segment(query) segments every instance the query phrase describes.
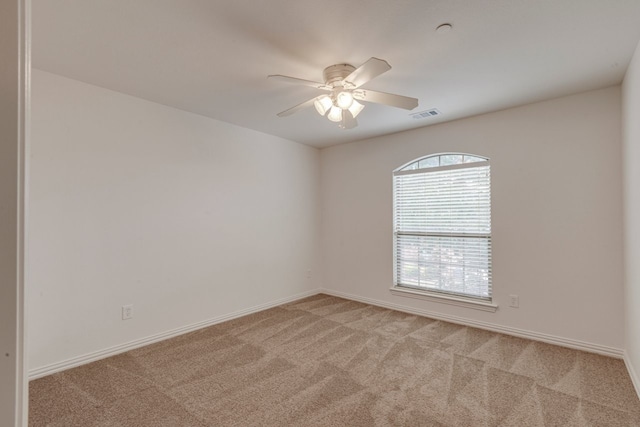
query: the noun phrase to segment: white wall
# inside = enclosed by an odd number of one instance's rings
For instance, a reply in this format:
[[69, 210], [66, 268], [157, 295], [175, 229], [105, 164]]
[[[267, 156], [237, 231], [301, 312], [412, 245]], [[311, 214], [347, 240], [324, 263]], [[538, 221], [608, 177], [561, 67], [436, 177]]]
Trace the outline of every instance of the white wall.
[[29, 2], [22, 0], [0, 2], [0, 425], [8, 427], [27, 425], [27, 396], [28, 390], [24, 366], [24, 300], [23, 296], [24, 226], [23, 217], [24, 203], [24, 151], [27, 143], [28, 115], [28, 70], [27, 45], [29, 16], [26, 10]]
[[[617, 349], [623, 349], [622, 218], [620, 108], [620, 87], [612, 87], [392, 135], [332, 147], [321, 151], [322, 232], [325, 288], [384, 303], [549, 335]], [[392, 170], [411, 160], [428, 154], [451, 151], [472, 153], [491, 158], [492, 173], [492, 224], [494, 300], [501, 307], [494, 313], [391, 295], [389, 289], [392, 285]], [[508, 308], [509, 294], [520, 295], [520, 309]]]
[[[299, 144], [75, 81], [34, 69], [31, 174], [31, 208], [29, 304], [30, 312], [30, 369], [34, 369], [180, 327], [303, 293], [318, 287], [319, 175], [319, 151]], [[134, 304], [134, 319], [121, 321], [121, 305]], [[307, 279], [307, 271], [312, 269], [314, 279]]]
[[640, 110], [640, 42], [622, 84], [624, 180], [625, 256], [625, 292], [626, 314], [626, 338], [627, 364], [639, 394], [640, 394], [640, 247]]

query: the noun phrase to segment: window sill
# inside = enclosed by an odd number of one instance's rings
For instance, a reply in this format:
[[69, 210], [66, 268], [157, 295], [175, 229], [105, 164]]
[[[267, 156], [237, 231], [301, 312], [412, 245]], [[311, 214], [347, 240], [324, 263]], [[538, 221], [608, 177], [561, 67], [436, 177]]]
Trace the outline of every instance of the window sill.
[[394, 295], [414, 298], [463, 307], [490, 312], [496, 312], [499, 305], [488, 302], [480, 301], [433, 293], [428, 291], [424, 291], [396, 286], [390, 287], [390, 292]]

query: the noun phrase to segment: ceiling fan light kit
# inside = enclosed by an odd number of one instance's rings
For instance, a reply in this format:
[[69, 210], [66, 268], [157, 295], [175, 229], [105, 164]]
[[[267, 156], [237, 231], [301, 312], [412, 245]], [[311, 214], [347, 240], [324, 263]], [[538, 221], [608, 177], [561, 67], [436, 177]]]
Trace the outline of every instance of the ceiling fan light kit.
[[354, 99], [351, 105], [348, 109], [350, 111], [354, 118], [364, 109], [364, 105], [358, 102]]
[[356, 118], [365, 107], [356, 100], [383, 104], [410, 110], [418, 106], [418, 99], [388, 93], [359, 89], [364, 84], [392, 68], [386, 61], [376, 58], [371, 58], [358, 68], [348, 64], [336, 64], [323, 69], [324, 83], [317, 82], [281, 75], [270, 75], [269, 78], [280, 80], [288, 83], [299, 84], [313, 87], [319, 90], [327, 91], [330, 93], [320, 95], [277, 114], [281, 117], [288, 116], [313, 104], [318, 113], [333, 122], [339, 123], [339, 127], [343, 129], [350, 129], [357, 126]]
[[338, 92], [336, 96], [336, 102], [337, 106], [344, 110], [344, 109], [348, 109], [352, 104], [354, 100], [353, 95], [348, 91], [345, 90]]
[[330, 121], [335, 122], [339, 122], [341, 121], [343, 116], [342, 110], [340, 107], [333, 105], [335, 106], [332, 106], [327, 117]]
[[328, 95], [324, 95], [317, 97], [314, 102], [314, 105], [318, 113], [323, 116], [329, 111], [333, 105], [333, 103], [331, 99]]

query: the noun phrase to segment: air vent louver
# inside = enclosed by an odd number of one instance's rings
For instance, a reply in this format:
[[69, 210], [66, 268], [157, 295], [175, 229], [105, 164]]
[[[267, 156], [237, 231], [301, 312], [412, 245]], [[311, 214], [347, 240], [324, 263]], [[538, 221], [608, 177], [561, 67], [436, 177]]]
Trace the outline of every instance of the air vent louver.
[[431, 109], [420, 112], [411, 114], [411, 116], [415, 119], [421, 119], [438, 116], [442, 114], [438, 109], [433, 108]]

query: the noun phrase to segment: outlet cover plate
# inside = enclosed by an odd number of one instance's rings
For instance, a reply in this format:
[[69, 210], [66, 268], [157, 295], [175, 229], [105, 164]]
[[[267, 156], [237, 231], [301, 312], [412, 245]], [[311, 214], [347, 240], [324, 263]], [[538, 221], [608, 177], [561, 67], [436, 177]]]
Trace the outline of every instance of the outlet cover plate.
[[133, 305], [125, 305], [123, 306], [122, 307], [122, 320], [127, 320], [132, 318], [133, 316]]
[[509, 295], [509, 306], [513, 308], [519, 308], [519, 296], [517, 295]]

